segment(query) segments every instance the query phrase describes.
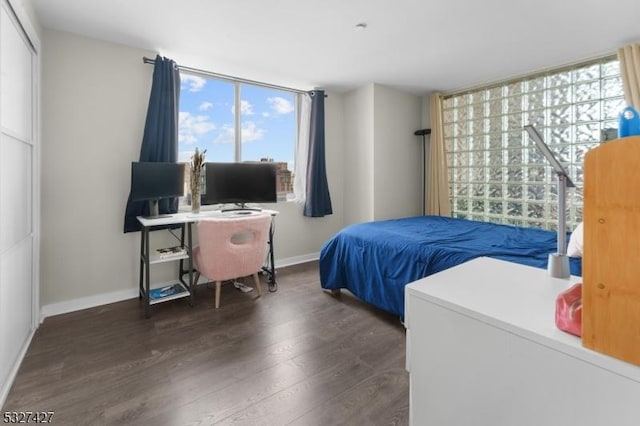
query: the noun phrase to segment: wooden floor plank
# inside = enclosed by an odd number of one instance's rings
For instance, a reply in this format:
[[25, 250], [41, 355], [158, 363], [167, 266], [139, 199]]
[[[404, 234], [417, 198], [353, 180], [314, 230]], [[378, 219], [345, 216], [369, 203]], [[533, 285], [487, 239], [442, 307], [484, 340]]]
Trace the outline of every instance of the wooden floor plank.
[[241, 293], [230, 285], [223, 286], [221, 309], [213, 310], [213, 290], [204, 285], [198, 287], [195, 307], [190, 307], [183, 299], [151, 306], [151, 319], [146, 319], [138, 300], [134, 299], [45, 319], [35, 335], [2, 410], [9, 411], [55, 411], [55, 424], [84, 425], [214, 425], [340, 425], [408, 425], [409, 384], [405, 369], [405, 331], [397, 318], [366, 305], [345, 291], [337, 298], [320, 289], [317, 262], [279, 269], [277, 293], [269, 293], [265, 282], [263, 297], [255, 298], [255, 292]]

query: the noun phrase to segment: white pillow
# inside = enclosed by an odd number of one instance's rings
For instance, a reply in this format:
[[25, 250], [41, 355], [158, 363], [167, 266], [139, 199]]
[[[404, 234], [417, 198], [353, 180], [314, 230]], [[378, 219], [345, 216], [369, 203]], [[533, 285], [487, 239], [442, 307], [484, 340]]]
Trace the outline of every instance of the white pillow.
[[569, 241], [567, 251], [567, 255], [571, 257], [576, 257], [581, 258], [583, 255], [583, 223], [581, 222], [575, 229], [571, 235]]

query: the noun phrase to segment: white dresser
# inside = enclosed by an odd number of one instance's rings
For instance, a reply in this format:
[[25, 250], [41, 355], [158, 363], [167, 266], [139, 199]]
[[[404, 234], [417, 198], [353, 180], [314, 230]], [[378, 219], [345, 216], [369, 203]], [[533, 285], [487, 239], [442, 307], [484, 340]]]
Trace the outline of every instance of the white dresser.
[[410, 403], [411, 423], [415, 426], [501, 426], [590, 426], [640, 426], [640, 367], [616, 359], [582, 347], [580, 339], [557, 329], [554, 322], [555, 298], [559, 292], [580, 281], [579, 277], [564, 279], [551, 278], [545, 270], [487, 258], [480, 258], [412, 283], [406, 286], [407, 368], [410, 373], [411, 390]]

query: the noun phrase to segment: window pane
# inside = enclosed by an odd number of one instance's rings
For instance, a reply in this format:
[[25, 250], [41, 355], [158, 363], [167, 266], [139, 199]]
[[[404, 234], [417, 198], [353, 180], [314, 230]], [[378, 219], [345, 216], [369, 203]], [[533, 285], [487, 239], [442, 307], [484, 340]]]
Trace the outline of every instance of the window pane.
[[264, 158], [271, 158], [278, 162], [285, 162], [292, 168], [295, 149], [295, 99], [292, 93], [280, 91], [253, 86], [243, 85], [241, 89], [242, 115], [242, 161], [258, 161]]
[[181, 87], [179, 115], [179, 161], [188, 162], [196, 147], [201, 151], [207, 150], [205, 160], [219, 162], [234, 161], [234, 140], [235, 136], [233, 111], [234, 107], [234, 83], [213, 79], [209, 79], [191, 74], [181, 73]]
[[[269, 89], [257, 86], [240, 84], [240, 97], [236, 99], [236, 82], [222, 80], [181, 72], [181, 88], [179, 112], [179, 161], [189, 162], [196, 147], [201, 151], [206, 150], [205, 162], [262, 161], [276, 162], [278, 166], [278, 180], [277, 187], [279, 199], [284, 200], [293, 189], [293, 171], [297, 130], [294, 93]], [[241, 134], [236, 138], [236, 105], [238, 105]]]
[[266, 161], [278, 163], [278, 180], [277, 189], [279, 198], [284, 199], [288, 193], [293, 193], [293, 178], [296, 132], [295, 99], [293, 93], [247, 85], [241, 85], [241, 126], [242, 130], [241, 137], [242, 142], [241, 157], [243, 161]]
[[493, 222], [555, 229], [557, 218], [557, 196], [556, 177], [547, 161], [524, 133], [522, 125], [533, 124], [543, 135], [544, 139], [567, 169], [577, 188], [567, 192], [567, 212], [569, 223], [574, 224], [582, 220], [582, 202], [583, 165], [585, 153], [602, 141], [607, 129], [615, 131], [617, 127], [617, 117], [624, 104], [618, 59], [609, 58], [572, 69], [532, 76], [497, 87], [481, 88], [475, 91], [446, 99], [443, 105], [445, 140], [451, 184], [451, 198], [455, 216]]

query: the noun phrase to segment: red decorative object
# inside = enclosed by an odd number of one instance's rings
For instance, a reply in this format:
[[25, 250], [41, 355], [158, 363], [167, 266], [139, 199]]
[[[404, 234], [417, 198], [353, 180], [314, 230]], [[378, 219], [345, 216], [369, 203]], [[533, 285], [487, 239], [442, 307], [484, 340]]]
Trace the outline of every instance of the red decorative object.
[[568, 289], [562, 292], [557, 296], [556, 301], [555, 323], [559, 329], [579, 337], [582, 335], [582, 283], [577, 283]]

